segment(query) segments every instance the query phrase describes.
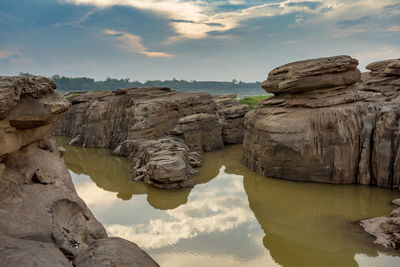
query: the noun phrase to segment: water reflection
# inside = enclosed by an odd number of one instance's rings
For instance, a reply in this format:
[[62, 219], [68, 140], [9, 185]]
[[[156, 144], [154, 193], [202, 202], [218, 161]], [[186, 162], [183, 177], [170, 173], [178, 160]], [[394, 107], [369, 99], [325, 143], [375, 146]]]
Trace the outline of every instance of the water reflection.
[[68, 146], [69, 139], [61, 137], [56, 138], [58, 144], [66, 148], [68, 153], [65, 153], [64, 160], [69, 169], [76, 174], [84, 174], [90, 177], [93, 182], [99, 187], [107, 191], [116, 192], [116, 196], [120, 199], [125, 200], [130, 200], [133, 195], [145, 194], [150, 205], [157, 209], [173, 209], [187, 202], [190, 189], [170, 191], [157, 189], [144, 183], [132, 181], [130, 171], [130, 162], [125, 158], [110, 156], [110, 151], [103, 149], [96, 149]]
[[130, 181], [129, 162], [123, 159], [109, 156], [108, 151], [68, 147], [65, 161], [71, 172], [78, 192], [112, 236], [119, 236], [134, 241], [144, 248], [163, 266], [312, 266], [400, 266], [400, 257], [392, 257], [386, 252], [378, 252], [376, 247], [371, 246], [371, 238], [363, 232], [355, 221], [365, 218], [387, 214], [391, 211], [390, 201], [399, 195], [395, 191], [365, 186], [336, 186], [320, 184], [291, 182], [260, 177], [242, 165], [240, 161], [241, 146], [231, 146], [223, 150], [205, 154], [203, 166], [194, 178], [198, 184], [193, 190], [166, 191], [155, 189], [142, 183]]

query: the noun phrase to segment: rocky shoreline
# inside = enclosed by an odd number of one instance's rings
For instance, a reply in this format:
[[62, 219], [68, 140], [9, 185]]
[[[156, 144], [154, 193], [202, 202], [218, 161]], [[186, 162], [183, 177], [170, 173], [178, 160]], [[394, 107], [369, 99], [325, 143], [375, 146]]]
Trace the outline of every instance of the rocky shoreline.
[[72, 106], [55, 126], [53, 135], [72, 137], [71, 145], [77, 145], [85, 147], [104, 148], [111, 149], [113, 154], [125, 157], [133, 161], [132, 175], [135, 180], [145, 182], [159, 188], [172, 189], [195, 186], [191, 177], [195, 172], [194, 167], [201, 166], [201, 156], [203, 152], [213, 151], [223, 148], [224, 144], [233, 144], [242, 143], [244, 132], [244, 116], [248, 110], [247, 105], [241, 105], [236, 99], [236, 95], [228, 95], [212, 96], [207, 93], [187, 93], [179, 92], [166, 88], [132, 88], [130, 89], [120, 89], [113, 92], [88, 92], [71, 95], [70, 99]]
[[104, 228], [95, 218], [84, 202], [77, 194], [68, 171], [61, 157], [63, 152], [50, 137], [52, 129], [59, 118], [70, 106], [70, 102], [54, 92], [56, 86], [53, 81], [43, 77], [0, 77], [0, 215], [0, 266], [7, 266], [112, 266], [159, 266], [151, 258], [134, 243], [118, 238], [109, 238]]

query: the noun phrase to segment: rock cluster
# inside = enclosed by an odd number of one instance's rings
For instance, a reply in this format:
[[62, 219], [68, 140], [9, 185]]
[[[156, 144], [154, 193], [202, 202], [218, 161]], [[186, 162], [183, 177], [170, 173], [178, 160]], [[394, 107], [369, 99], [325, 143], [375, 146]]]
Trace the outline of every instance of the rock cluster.
[[367, 232], [376, 237], [375, 243], [383, 246], [387, 248], [391, 248], [400, 251], [400, 199], [396, 199], [391, 202], [399, 207], [392, 211], [389, 217], [381, 217], [373, 218], [361, 221], [361, 225], [365, 230]]
[[53, 134], [72, 137], [71, 145], [111, 149], [113, 154], [124, 156], [134, 161], [133, 174], [134, 179], [141, 180], [160, 188], [177, 188], [193, 186], [195, 182], [189, 177], [196, 171], [192, 168], [201, 166], [201, 154], [206, 151], [211, 151], [223, 148], [224, 143], [233, 144], [242, 142], [244, 129], [243, 123], [245, 114], [248, 110], [247, 105], [241, 105], [236, 99], [236, 95], [217, 96], [213, 97], [207, 93], [189, 93], [179, 92], [166, 88], [133, 88], [129, 89], [121, 89], [111, 92], [94, 92], [76, 93], [70, 96], [72, 106], [55, 127]]
[[[109, 266], [115, 264], [122, 266], [158, 266], [150, 257], [133, 243], [116, 238], [108, 238], [104, 227], [98, 222], [82, 200], [78, 197], [65, 164], [61, 158], [62, 152], [49, 137], [54, 125], [59, 118], [70, 106], [70, 102], [54, 93], [55, 85], [51, 80], [43, 77], [0, 77], [0, 237], [0, 266], [95, 266]], [[121, 259], [121, 253], [131, 256]], [[98, 252], [108, 251], [100, 256]]]
[[400, 94], [399, 60], [391, 60], [373, 63], [366, 67], [372, 71], [361, 75], [357, 67], [358, 61], [348, 56], [337, 56], [291, 63], [277, 68], [270, 72], [267, 80], [262, 85], [266, 91], [273, 92], [275, 96], [262, 102], [257, 108], [246, 114], [245, 121], [245, 135], [243, 143], [243, 162], [258, 173], [265, 176], [301, 181], [309, 181], [342, 184], [354, 183], [392, 188], [400, 188], [400, 140], [399, 136]]

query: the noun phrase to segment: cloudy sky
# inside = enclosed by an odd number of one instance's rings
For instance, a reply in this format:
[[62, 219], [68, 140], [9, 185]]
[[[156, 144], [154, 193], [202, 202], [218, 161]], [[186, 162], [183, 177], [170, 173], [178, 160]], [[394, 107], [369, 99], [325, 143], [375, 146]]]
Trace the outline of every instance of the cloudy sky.
[[288, 62], [304, 59], [341, 54], [348, 54], [360, 60], [360, 68], [375, 60], [400, 57], [400, 0], [323, 0], [319, 1], [289, 0], [281, 1], [259, 0], [97, 0], [0, 0], [0, 75], [13, 75], [24, 72], [49, 76], [55, 74], [92, 77], [100, 80], [106, 77], [127, 78], [143, 81], [150, 79], [224, 80], [262, 81], [272, 68]]

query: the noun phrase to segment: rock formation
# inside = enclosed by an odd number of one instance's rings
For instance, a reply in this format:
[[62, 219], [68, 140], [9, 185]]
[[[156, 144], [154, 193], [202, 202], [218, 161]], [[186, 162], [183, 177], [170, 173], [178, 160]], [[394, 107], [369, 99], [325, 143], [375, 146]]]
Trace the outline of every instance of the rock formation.
[[[42, 77], [0, 77], [0, 226], [0, 266], [109, 266], [115, 264], [121, 266], [158, 266], [150, 257], [133, 243], [116, 238], [108, 238], [104, 227], [98, 222], [82, 200], [77, 195], [66, 166], [61, 158], [62, 152], [49, 137], [55, 123], [71, 103], [54, 92], [56, 85], [49, 79]], [[121, 258], [121, 253], [130, 256]]]
[[391, 60], [373, 63], [366, 67], [372, 71], [361, 76], [357, 68], [358, 61], [348, 56], [337, 56], [296, 62], [279, 67], [270, 72], [268, 79], [261, 84], [266, 91], [273, 92], [275, 96], [260, 103], [258, 107], [248, 113], [245, 118], [245, 135], [243, 143], [243, 162], [258, 173], [265, 176], [301, 181], [309, 181], [342, 184], [354, 183], [392, 188], [399, 188], [400, 184], [399, 124], [400, 106], [400, 90], [399, 60]]
[[399, 207], [392, 211], [389, 217], [381, 217], [373, 218], [361, 221], [361, 225], [365, 230], [367, 232], [376, 237], [375, 243], [383, 246], [387, 248], [392, 248], [400, 252], [400, 199], [396, 199], [391, 202]]
[[189, 187], [195, 184], [189, 177], [196, 171], [192, 168], [201, 166], [201, 153], [221, 149], [225, 143], [230, 144], [242, 142], [244, 129], [243, 125], [244, 115], [248, 110], [247, 105], [241, 105], [236, 99], [236, 95], [217, 96], [213, 97], [207, 93], [189, 93], [179, 92], [166, 88], [132, 88], [130, 89], [121, 89], [111, 92], [94, 92], [76, 93], [70, 95], [72, 106], [55, 127], [53, 134], [72, 137], [71, 145], [111, 149], [113, 154], [126, 157], [133, 161], [133, 176], [135, 180], [141, 180], [160, 188], [174, 188]]

